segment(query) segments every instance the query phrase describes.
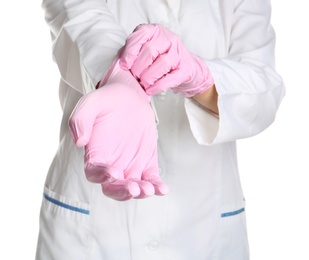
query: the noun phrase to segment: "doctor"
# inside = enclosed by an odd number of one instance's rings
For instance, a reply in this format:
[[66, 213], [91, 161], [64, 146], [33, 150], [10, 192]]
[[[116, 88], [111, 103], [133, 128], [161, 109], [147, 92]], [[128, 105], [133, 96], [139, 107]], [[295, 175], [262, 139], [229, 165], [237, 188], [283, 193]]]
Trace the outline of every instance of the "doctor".
[[[43, 5], [53, 41], [53, 56], [61, 74], [60, 89], [60, 100], [63, 111], [59, 148], [50, 167], [45, 184], [41, 211], [40, 228], [36, 260], [56, 259], [127, 260], [161, 259], [180, 260], [249, 260], [245, 218], [245, 203], [238, 172], [235, 140], [258, 134], [271, 124], [285, 92], [282, 80], [275, 70], [274, 55], [275, 35], [270, 23], [270, 4], [268, 0], [169, 1], [121, 0], [108, 1], [98, 0], [44, 0]], [[139, 80], [140, 84], [148, 95], [154, 95], [152, 101], [158, 120], [158, 156], [162, 189], [155, 188], [155, 193], [162, 196], [147, 196], [142, 184], [136, 195], [142, 194], [145, 199], [134, 199], [134, 192], [129, 193], [132, 197], [120, 202], [107, 192], [102, 195], [102, 186], [89, 180], [89, 172], [84, 166], [84, 152], [90, 151], [76, 146], [78, 136], [72, 137], [68, 122], [77, 102], [94, 93], [108, 93], [112, 81], [117, 78], [118, 72]], [[133, 57], [141, 53], [135, 51], [133, 42], [142, 45], [146, 42], [135, 36], [143, 29], [153, 25], [136, 26], [141, 24], [154, 24], [173, 38], [177, 37], [176, 46], [181, 46], [177, 59], [183, 62], [184, 54], [198, 62], [186, 69], [176, 67], [187, 75], [188, 71], [211, 84], [192, 92], [195, 84], [187, 78], [176, 85], [164, 88], [153, 88], [155, 79], [137, 64], [146, 64]], [[118, 53], [129, 54], [129, 60], [122, 55], [122, 70], [105, 75]], [[148, 96], [141, 89], [135, 85], [136, 92], [143, 98]], [[104, 75], [106, 85], [95, 90]], [[156, 44], [149, 44], [151, 53], [157, 52]], [[171, 71], [165, 71], [164, 75], [172, 75]], [[113, 101], [122, 95], [115, 95]], [[124, 46], [124, 52], [118, 52]]]

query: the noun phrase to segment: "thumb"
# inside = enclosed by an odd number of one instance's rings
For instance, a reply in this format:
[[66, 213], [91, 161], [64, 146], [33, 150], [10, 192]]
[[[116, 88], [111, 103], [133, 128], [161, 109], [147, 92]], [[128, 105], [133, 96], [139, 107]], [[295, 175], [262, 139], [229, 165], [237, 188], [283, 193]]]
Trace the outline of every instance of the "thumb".
[[94, 123], [100, 111], [99, 107], [100, 105], [99, 99], [97, 94], [101, 90], [99, 89], [88, 94], [81, 98], [75, 107], [69, 119], [69, 128], [72, 136], [75, 143], [78, 147], [82, 147], [88, 144], [92, 133]]

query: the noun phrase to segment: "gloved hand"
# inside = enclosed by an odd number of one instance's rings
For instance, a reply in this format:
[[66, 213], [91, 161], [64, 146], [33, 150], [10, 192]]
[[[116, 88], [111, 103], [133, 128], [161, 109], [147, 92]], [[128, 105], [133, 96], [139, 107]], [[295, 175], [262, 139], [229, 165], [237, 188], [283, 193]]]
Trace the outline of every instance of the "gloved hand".
[[207, 66], [202, 59], [190, 53], [185, 47], [178, 36], [162, 26], [158, 24], [143, 24], [138, 26], [128, 38], [120, 56], [120, 67], [130, 71], [149, 95], [154, 95], [166, 90], [172, 88], [175, 93], [181, 92], [187, 97], [191, 97], [197, 94], [205, 91], [213, 85], [214, 81], [210, 72]]
[[154, 113], [149, 102], [149, 98], [130, 72], [121, 69], [117, 60], [111, 67], [105, 78], [98, 89], [82, 97], [76, 106], [69, 120], [69, 127], [75, 143], [80, 147], [85, 147], [85, 155], [84, 157], [86, 178], [91, 182], [100, 183], [104, 194], [109, 197], [121, 201], [128, 200], [132, 198], [145, 198], [152, 195], [164, 195], [168, 193], [168, 187], [164, 184], [159, 175], [157, 156], [157, 136], [155, 118]]

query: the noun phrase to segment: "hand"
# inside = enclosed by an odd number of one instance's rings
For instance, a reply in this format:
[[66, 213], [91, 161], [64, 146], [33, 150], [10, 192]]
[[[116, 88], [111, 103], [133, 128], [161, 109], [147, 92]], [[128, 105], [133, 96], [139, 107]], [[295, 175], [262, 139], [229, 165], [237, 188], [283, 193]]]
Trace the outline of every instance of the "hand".
[[202, 59], [190, 53], [185, 47], [177, 35], [162, 26], [158, 24], [144, 24], [138, 26], [131, 35], [129, 35], [120, 55], [120, 67], [126, 70], [130, 70], [134, 77], [139, 81], [141, 85], [149, 95], [154, 95], [171, 88], [176, 93], [181, 92], [187, 97], [191, 97], [197, 94], [205, 91], [215, 84], [210, 71]]
[[87, 179], [92, 182], [101, 184], [103, 192], [107, 196], [120, 201], [127, 200], [133, 198], [145, 198], [152, 195], [164, 195], [168, 193], [168, 188], [161, 179], [158, 172], [157, 149], [157, 136], [155, 118], [154, 114], [149, 102], [149, 98], [129, 71], [121, 70], [117, 61], [108, 72], [107, 79], [103, 80], [104, 85], [96, 90], [84, 96], [77, 104], [69, 120], [69, 126], [75, 143], [80, 147], [85, 147], [85, 171]]

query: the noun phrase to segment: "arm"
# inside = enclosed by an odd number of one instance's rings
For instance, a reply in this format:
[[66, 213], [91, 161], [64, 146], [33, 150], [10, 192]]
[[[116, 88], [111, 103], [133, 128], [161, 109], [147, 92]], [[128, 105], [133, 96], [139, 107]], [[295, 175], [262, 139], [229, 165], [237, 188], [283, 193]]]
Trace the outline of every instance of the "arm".
[[43, 0], [42, 6], [45, 12], [45, 19], [50, 28], [53, 42], [53, 57], [59, 68], [61, 76], [65, 82], [83, 94], [93, 90], [100, 79], [116, 55], [119, 49], [125, 43], [126, 34], [124, 30], [117, 22], [104, 1], [98, 0], [90, 0], [86, 1], [76, 0]]
[[[193, 100], [186, 100], [186, 107], [193, 134], [200, 144], [211, 144], [231, 141], [255, 135], [259, 133], [265, 129], [274, 121], [277, 110], [285, 93], [284, 85], [281, 78], [275, 70], [275, 61], [274, 57], [275, 41], [275, 35], [273, 29], [270, 24], [270, 4], [268, 0], [236, 0], [234, 6], [234, 15], [232, 24], [230, 29], [229, 46], [229, 50], [227, 56], [221, 59], [205, 60], [212, 73], [218, 94], [218, 110], [221, 118], [215, 120], [200, 108], [194, 104]], [[210, 132], [208, 131], [210, 123], [212, 124]]]

